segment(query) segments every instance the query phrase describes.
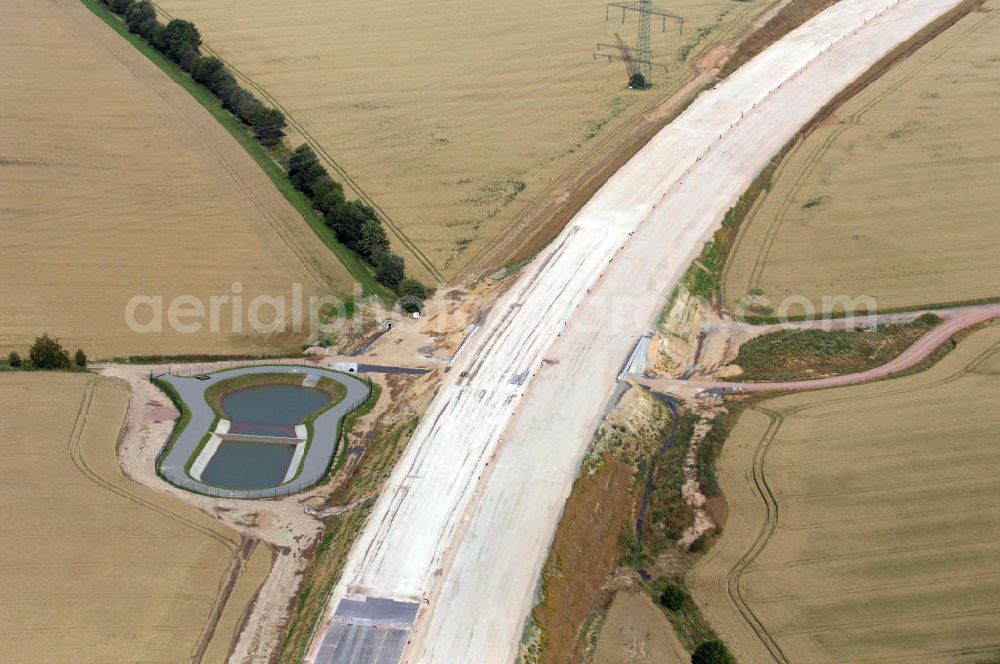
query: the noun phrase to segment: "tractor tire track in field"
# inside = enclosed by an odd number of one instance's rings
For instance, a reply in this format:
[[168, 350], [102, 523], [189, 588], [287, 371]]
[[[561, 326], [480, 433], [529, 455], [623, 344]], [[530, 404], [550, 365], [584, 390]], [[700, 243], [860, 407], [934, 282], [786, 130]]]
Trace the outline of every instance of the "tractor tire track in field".
[[[974, 574], [957, 574], [938, 578], [931, 582], [921, 579], [904, 582], [882, 583], [874, 583], [854, 587], [849, 590], [839, 591], [845, 595], [856, 595], [868, 593], [874, 591], [907, 590], [946, 586], [972, 580], [977, 581], [992, 580], [998, 577], [997, 571]], [[765, 600], [759, 600], [763, 604], [778, 604], [813, 596], [812, 590], [808, 588], [802, 588], [802, 592], [779, 595], [771, 595]], [[799, 633], [799, 630], [787, 630], [779, 634], [783, 636], [788, 634]], [[780, 568], [784, 569], [788, 566], [782, 563]], [[868, 624], [868, 620], [861, 624]], [[804, 628], [803, 632], [809, 630]]]
[[[255, 81], [209, 46], [202, 44], [201, 50], [219, 59], [241, 80], [254, 90], [258, 95], [283, 113], [289, 125], [301, 134], [307, 143], [337, 174], [358, 196], [366, 204], [376, 211], [389, 229], [438, 282], [443, 282], [444, 278], [435, 265], [401, 229], [386, 212], [329, 153], [315, 137], [298, 122], [283, 105]], [[169, 20], [176, 18], [158, 4], [153, 3], [158, 13]]]
[[[764, 518], [762, 526], [746, 551], [726, 573], [726, 591], [732, 605], [741, 616], [746, 625], [776, 661], [785, 664], [789, 661], [771, 633], [750, 606], [743, 593], [744, 579], [775, 533], [778, 523], [779, 509], [777, 500], [767, 481], [766, 456], [786, 418], [822, 405], [841, 404], [866, 399], [865, 395], [849, 395], [791, 407], [787, 409], [775, 410], [758, 405], [752, 408], [768, 418], [767, 428], [756, 444], [749, 475], [744, 476], [753, 495], [763, 508]], [[980, 366], [993, 356], [1000, 353], [1000, 343], [995, 343], [984, 350], [958, 370], [934, 381], [882, 392], [880, 396], [894, 396], [939, 389], [957, 381], [971, 373], [977, 373]], [[818, 563], [875, 557], [881, 558], [886, 555], [922, 551], [927, 548], [923, 543], [907, 546], [815, 557], [783, 563], [786, 568]], [[997, 606], [958, 613], [952, 612], [929, 615], [929, 618], [962, 616], [995, 615]], [[996, 651], [993, 646], [977, 650], [963, 649], [947, 650], [933, 656], [926, 654], [916, 659], [934, 659], [942, 654], [990, 654]], [[949, 544], [943, 543], [936, 548], [951, 548], [966, 549], [969, 545], [996, 543], [1000, 538], [982, 537], [978, 539]], [[901, 621], [887, 619], [879, 621], [850, 622], [836, 625], [841, 628], [863, 625], [890, 625]], [[784, 632], [780, 636], [814, 633], [822, 628], [802, 628]], [[913, 585], [922, 587], [925, 582], [921, 581]], [[896, 584], [890, 587], [905, 587], [905, 584]]]
[[[67, 447], [71, 461], [84, 477], [96, 485], [136, 505], [143, 507], [211, 538], [223, 546], [232, 556], [229, 568], [221, 581], [208, 619], [205, 624], [189, 660], [195, 664], [200, 663], [221, 619], [227, 602], [257, 541], [243, 538], [238, 548], [234, 542], [203, 526], [126, 490], [103, 478], [88, 464], [85, 458], [82, 440], [99, 380], [92, 376], [87, 383], [76, 414]], [[125, 421], [123, 416], [119, 436], [119, 441], [124, 432]]]
[[[634, 118], [590, 144], [584, 154], [551, 180], [547, 186], [527, 202], [511, 222], [509, 231], [496, 236], [475, 253], [464, 260], [462, 265], [484, 264], [491, 265], [499, 258], [508, 258], [532, 243], [533, 238], [545, 231], [552, 218], [560, 214], [563, 205], [579, 208], [589, 200], [589, 195], [577, 201], [565, 203], [545, 213], [545, 206], [560, 189], [584, 189], [604, 172], [603, 181], [618, 169], [606, 170], [609, 164], [623, 164], [622, 155], [630, 156], [671, 120], [671, 113], [661, 113], [664, 106], [679, 111], [690, 101], [682, 97], [685, 88], [707, 84], [714, 80], [714, 70], [699, 71], [698, 63], [711, 50], [735, 38], [735, 33], [748, 27], [741, 20], [753, 10], [760, 9], [756, 5], [748, 4], [727, 15], [732, 17], [716, 37], [702, 46], [696, 54], [688, 56], [683, 65], [693, 73], [690, 79], [682, 78], [672, 82], [660, 95], [637, 111]], [[526, 235], [509, 249], [504, 250], [522, 235]], [[651, 115], [661, 116], [650, 123]], [[577, 178], [583, 176], [582, 182], [573, 182]], [[467, 277], [473, 280], [478, 274], [472, 274]]]
[[764, 524], [751, 546], [728, 573], [726, 579], [726, 590], [731, 602], [738, 610], [746, 624], [762, 643], [776, 661], [785, 664], [789, 661], [780, 647], [750, 606], [743, 596], [743, 576], [765, 547], [776, 529], [778, 517], [778, 504], [768, 484], [764, 471], [764, 464], [767, 451], [783, 421], [783, 414], [762, 408], [756, 408], [770, 419], [768, 427], [755, 452], [753, 462], [748, 479], [753, 494], [759, 498], [764, 507]]
[[[736, 8], [727, 15], [727, 21], [716, 36], [702, 46], [697, 53], [689, 56], [683, 64], [695, 73], [691, 80], [678, 80], [661, 95], [643, 107], [634, 120], [590, 146], [588, 152], [552, 180], [550, 184], [528, 202], [520, 213], [512, 220], [510, 232], [500, 233], [462, 263], [466, 266], [496, 258], [495, 253], [527, 229], [534, 228], [530, 235], [540, 232], [547, 224], [536, 224], [538, 220], [532, 210], [543, 205], [560, 188], [579, 173], [593, 167], [593, 162], [600, 161], [600, 156], [623, 149], [627, 151], [630, 145], [619, 145], [632, 133], [641, 129], [649, 120], [645, 117], [655, 111], [686, 85], [697, 79], [699, 74], [696, 64], [708, 51], [735, 38], [737, 32], [746, 28], [743, 19], [749, 14], [760, 9], [757, 5], [748, 4]], [[378, 212], [390, 229], [432, 275], [440, 282], [446, 281], [439, 269], [399, 227], [386, 212], [300, 123], [288, 111], [283, 105], [254, 80], [220, 56], [217, 51], [203, 44], [202, 50], [220, 59], [243, 81], [274, 107], [282, 111], [291, 127], [300, 133], [313, 150], [358, 194], [359, 198]], [[159, 13], [168, 19], [176, 18], [158, 4], [153, 3]], [[519, 248], [531, 242], [531, 236], [518, 243]], [[665, 118], [656, 126], [657, 130], [670, 118]]]
[[[285, 225], [275, 218], [268, 206], [264, 204], [242, 176], [229, 162], [199, 123], [194, 121], [176, 105], [175, 101], [155, 82], [148, 79], [145, 60], [138, 61], [125, 57], [102, 40], [96, 40], [106, 51], [134, 75], [135, 79], [143, 84], [161, 99], [164, 104], [198, 139], [202, 147], [207, 150], [224, 171], [240, 189], [244, 197], [258, 212], [279, 239], [300, 264], [318, 287], [327, 288], [329, 284], [325, 276], [305, 254]], [[60, 7], [67, 15], [77, 21], [76, 16], [64, 8]], [[172, 80], [168, 85], [176, 85]]]
[[[769, 221], [759, 252], [754, 262], [746, 292], [752, 292], [759, 288], [763, 272], [779, 231], [786, 221], [790, 209], [797, 197], [829, 151], [846, 132], [859, 125], [862, 118], [871, 110], [881, 104], [928, 67], [938, 61], [962, 43], [969, 36], [975, 33], [996, 16], [996, 12], [991, 12], [965, 31], [952, 42], [933, 55], [852, 114], [841, 120], [839, 125], [806, 159], [806, 163], [794, 180], [788, 192], [784, 197], [773, 219]], [[796, 149], [792, 149], [782, 160], [782, 164], [773, 180], [779, 180]], [[740, 232], [729, 255], [736, 255], [744, 233]], [[753, 219], [746, 219], [744, 227], [745, 229]], [[799, 139], [800, 147], [808, 134]], [[728, 269], [723, 272], [724, 279]]]
[[[233, 591], [242, 576], [247, 564], [257, 545], [258, 541], [248, 538], [242, 538], [241, 544], [236, 554], [231, 561], [223, 580], [209, 619], [202, 636], [197, 643], [195, 652], [192, 657], [192, 661], [200, 663], [213, 639]], [[252, 607], [252, 603], [245, 607], [239, 623], [240, 627], [232, 636], [226, 652], [231, 653], [247, 616]], [[255, 592], [254, 601], [257, 601]]]

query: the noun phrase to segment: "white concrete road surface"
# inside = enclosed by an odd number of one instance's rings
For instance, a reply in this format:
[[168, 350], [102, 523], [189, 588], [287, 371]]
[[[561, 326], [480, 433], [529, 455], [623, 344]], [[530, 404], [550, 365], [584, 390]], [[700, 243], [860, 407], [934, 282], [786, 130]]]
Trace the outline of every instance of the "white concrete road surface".
[[[635, 342], [656, 318], [668, 294], [742, 192], [768, 161], [823, 105], [888, 52], [955, 5], [960, 0], [843, 0], [775, 45], [697, 101], [613, 176], [525, 271], [454, 364], [393, 473], [350, 557], [331, 601], [330, 615], [343, 597], [378, 597], [422, 603], [403, 658], [406, 662], [512, 662], [540, 570], [566, 496], [620, 370]], [[310, 656], [312, 662], [326, 629], [321, 625]], [[339, 661], [335, 653], [327, 652], [324, 660]]]

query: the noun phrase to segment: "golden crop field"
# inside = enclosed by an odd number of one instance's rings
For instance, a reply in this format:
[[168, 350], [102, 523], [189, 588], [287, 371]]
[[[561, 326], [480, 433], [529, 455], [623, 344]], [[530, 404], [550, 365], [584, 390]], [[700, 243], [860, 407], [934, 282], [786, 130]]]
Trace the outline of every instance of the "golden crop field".
[[0, 638], [3, 661], [98, 663], [134, 661], [200, 661], [200, 652], [211, 655], [203, 661], [224, 662], [241, 617], [269, 570], [271, 557], [266, 547], [257, 547], [229, 593], [230, 603], [223, 605], [223, 591], [235, 565], [242, 559], [240, 536], [194, 508], [141, 487], [121, 475], [115, 448], [129, 398], [125, 386], [87, 373], [0, 373], [0, 449], [5, 463], [0, 468], [0, 500], [5, 512], [0, 528]]
[[[259, 294], [288, 295], [297, 281], [306, 295], [332, 289], [349, 294], [350, 276], [236, 141], [187, 93], [76, 0], [12, 0], [5, 5], [0, 54], [5, 69], [0, 84], [0, 352], [23, 351], [35, 336], [48, 332], [96, 357], [133, 354], [223, 353], [270, 349], [277, 343], [248, 334], [246, 322], [238, 335], [224, 324], [219, 334], [172, 332], [164, 314], [164, 333], [134, 334], [125, 323], [124, 309], [134, 295], [162, 296], [164, 311], [176, 295], [193, 295], [207, 305], [211, 295], [233, 295], [232, 284], [241, 282], [244, 304]], [[142, 322], [153, 314], [140, 311]]]
[[519, 225], [518, 216], [543, 200], [569, 198], [572, 192], [552, 190], [551, 184], [587, 154], [604, 148], [606, 138], [691, 77], [691, 65], [717, 40], [728, 39], [772, 4], [771, 0], [677, 0], [665, 6], [687, 19], [681, 36], [676, 23], [654, 21], [652, 39], [656, 59], [669, 67], [669, 74], [656, 73], [658, 88], [647, 93], [626, 90], [625, 65], [592, 59], [597, 42], [614, 42], [616, 31], [634, 46], [637, 26], [634, 13], [623, 26], [615, 9], [607, 22], [604, 0], [469, 2], [460, 0], [371, 2], [231, 0], [158, 0], [157, 6], [170, 15], [194, 20], [211, 48], [290, 116], [299, 129], [289, 136], [294, 143], [307, 136], [376, 202], [397, 232], [392, 240], [412, 273], [421, 278], [454, 278], [499, 264], [536, 228]]
[[689, 664], [690, 658], [674, 632], [673, 627], [662, 611], [645, 592], [621, 591], [615, 596], [597, 641], [593, 664]]
[[903, 378], [764, 401], [742, 414], [719, 459], [718, 474], [730, 514], [721, 538], [691, 574], [693, 594], [708, 619], [742, 662], [850, 663], [855, 662], [984, 662], [1000, 650], [1000, 459], [998, 401], [1000, 390], [1000, 324], [972, 333], [930, 370]]
[[973, 12], [905, 60], [827, 119], [784, 158], [770, 191], [746, 220], [725, 272], [725, 295], [730, 310], [747, 294], [762, 294], [775, 304], [790, 295], [805, 296], [821, 311], [823, 296], [873, 296], [881, 310], [1000, 297], [1000, 235], [996, 211], [1000, 205], [1000, 81], [1000, 54], [995, 47], [1000, 37], [1000, 3], [990, 0], [982, 11]]

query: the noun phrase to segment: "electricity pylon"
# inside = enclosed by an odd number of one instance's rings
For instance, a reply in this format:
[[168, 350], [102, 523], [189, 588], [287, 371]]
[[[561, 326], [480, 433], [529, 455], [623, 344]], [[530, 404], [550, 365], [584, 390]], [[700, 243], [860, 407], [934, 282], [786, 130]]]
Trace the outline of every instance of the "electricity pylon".
[[682, 35], [684, 18], [670, 11], [655, 6], [651, 0], [636, 0], [628, 2], [609, 2], [606, 9], [606, 18], [609, 17], [611, 7], [621, 8], [622, 12], [622, 23], [624, 23], [627, 11], [633, 11], [639, 14], [638, 34], [634, 60], [644, 78], [647, 85], [651, 83], [651, 77], [653, 65], [650, 31], [651, 16], [656, 15], [662, 19], [664, 32], [668, 18], [679, 22]]
[[[632, 85], [635, 80], [635, 76], [640, 73], [640, 62], [637, 61], [630, 48], [624, 41], [619, 34], [615, 33], [616, 43], [612, 44], [604, 43], [597, 43], [597, 53], [592, 54], [594, 59], [605, 58], [610, 62], [617, 60], [624, 62], [626, 66], [629, 84]], [[651, 63], [648, 61], [642, 61], [648, 68], [657, 67], [663, 69], [667, 73], [667, 66], [657, 63]], [[605, 49], [613, 49], [618, 51], [617, 55], [605, 52], [601, 52]]]

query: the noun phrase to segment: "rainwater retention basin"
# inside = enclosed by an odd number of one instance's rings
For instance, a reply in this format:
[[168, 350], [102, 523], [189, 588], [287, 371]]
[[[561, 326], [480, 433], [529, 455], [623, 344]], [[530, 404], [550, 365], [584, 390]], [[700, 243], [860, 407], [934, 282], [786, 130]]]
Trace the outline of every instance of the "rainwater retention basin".
[[220, 445], [201, 475], [202, 481], [214, 486], [233, 489], [261, 489], [281, 485], [287, 473], [294, 454], [294, 445], [245, 441], [224, 441]]
[[230, 421], [229, 433], [269, 436], [294, 436], [295, 426], [300, 423], [310, 414], [325, 406], [331, 399], [328, 394], [319, 389], [297, 385], [263, 385], [239, 389], [229, 393], [221, 398], [221, 409]]
[[214, 373], [183, 376], [164, 374], [151, 377], [187, 416], [179, 418], [158, 462], [159, 475], [178, 486], [207, 495], [238, 498], [268, 498], [306, 490], [321, 480], [331, 465], [338, 444], [341, 418], [368, 400], [371, 390], [368, 382], [325, 367], [293, 365], [284, 366], [268, 365], [225, 369]]
[[[217, 408], [228, 423], [228, 429], [218, 435], [220, 440], [199, 478], [207, 484], [228, 489], [261, 489], [278, 486], [289, 480], [297, 473], [302, 454], [296, 454], [305, 444], [305, 431], [296, 428], [310, 415], [320, 410], [332, 401], [331, 395], [320, 389], [293, 384], [265, 384], [236, 389], [219, 397]], [[272, 379], [285, 377], [272, 375]], [[301, 378], [288, 376], [301, 382]]]

